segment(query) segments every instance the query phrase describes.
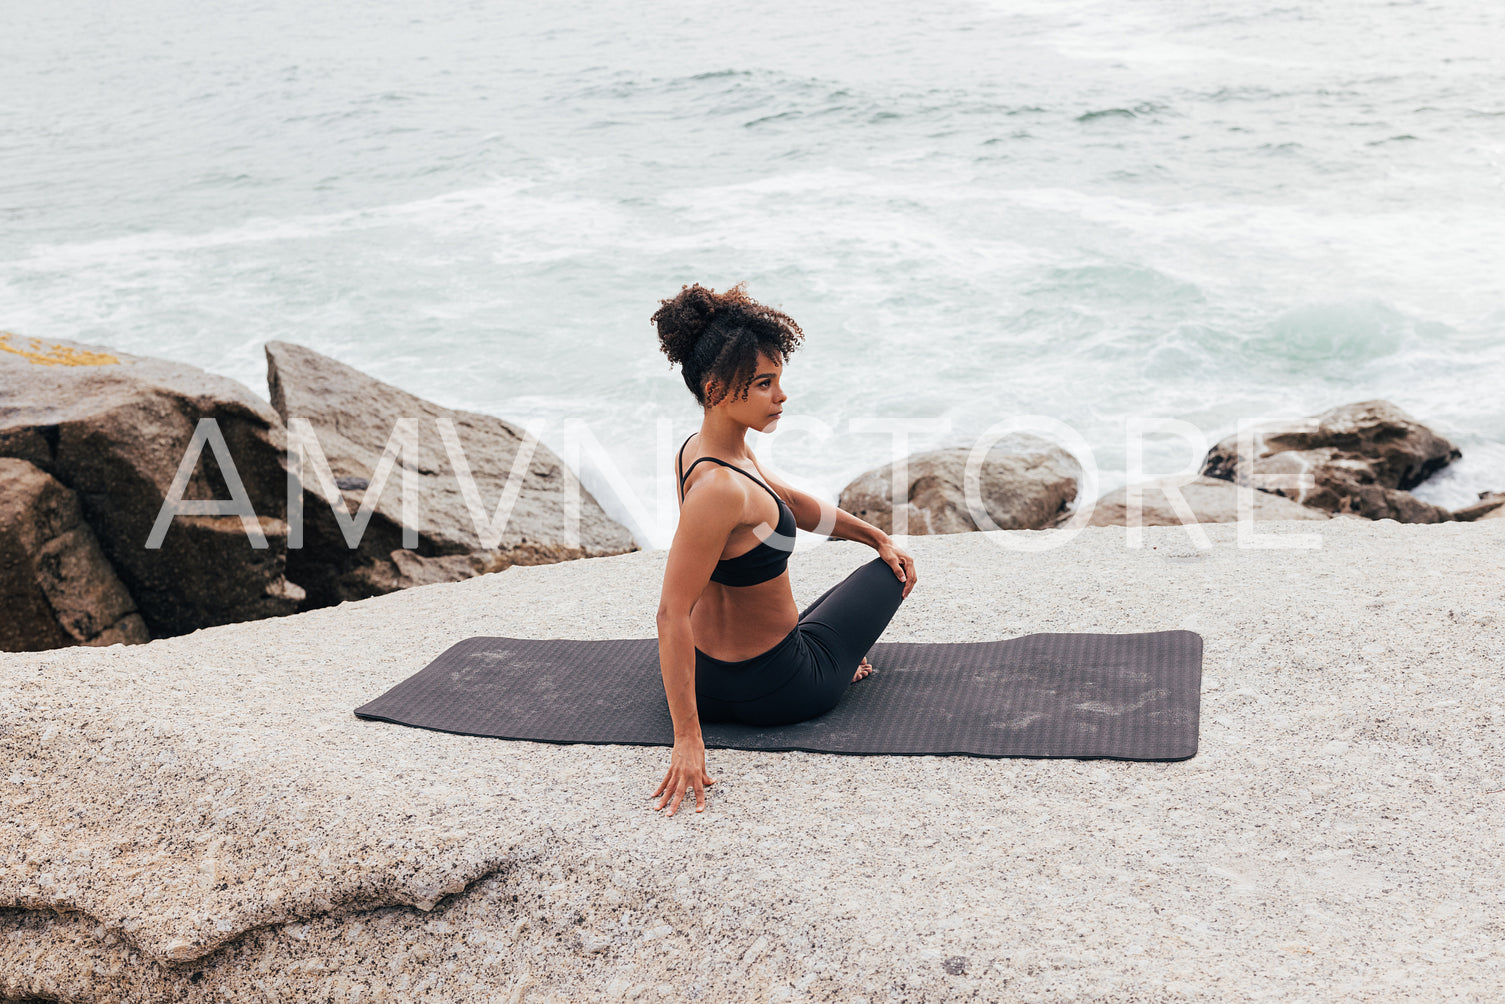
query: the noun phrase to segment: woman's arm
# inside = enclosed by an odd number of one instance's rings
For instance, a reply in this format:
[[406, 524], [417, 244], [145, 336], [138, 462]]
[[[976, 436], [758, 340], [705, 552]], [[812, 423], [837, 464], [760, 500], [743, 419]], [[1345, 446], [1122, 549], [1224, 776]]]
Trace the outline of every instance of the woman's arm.
[[[828, 535], [834, 538], [856, 541], [880, 550], [884, 544], [891, 542], [887, 533], [846, 511], [833, 506], [836, 514], [835, 524]], [[814, 530], [819, 522], [821, 505], [831, 505], [805, 493], [798, 493], [802, 508], [806, 507], [815, 509], [810, 527], [800, 527], [804, 529]], [[796, 521], [799, 526], [798, 509], [796, 511]]]
[[672, 817], [689, 786], [696, 792], [697, 813], [705, 808], [704, 786], [714, 782], [705, 769], [705, 755], [695, 699], [695, 647], [689, 612], [701, 595], [733, 529], [738, 525], [747, 500], [744, 488], [718, 472], [709, 472], [687, 493], [668, 557], [657, 616], [661, 674], [674, 728], [674, 744], [669, 771], [651, 797], [662, 796], [656, 810], [669, 803]]
[[824, 508], [835, 509], [835, 522], [828, 534], [833, 538], [851, 540], [872, 546], [905, 584], [902, 596], [907, 597], [915, 584], [917, 577], [912, 556], [895, 545], [887, 533], [854, 515], [795, 488], [764, 470], [753, 457], [754, 462], [767, 483], [786, 498], [795, 516], [797, 528], [812, 532], [819, 528]]
[[828, 535], [838, 539], [852, 540], [876, 548], [889, 541], [888, 534], [869, 523], [816, 497], [795, 488], [758, 465], [759, 472], [770, 486], [784, 497], [794, 513], [798, 529], [813, 532], [819, 527], [823, 507], [835, 510], [835, 523]]

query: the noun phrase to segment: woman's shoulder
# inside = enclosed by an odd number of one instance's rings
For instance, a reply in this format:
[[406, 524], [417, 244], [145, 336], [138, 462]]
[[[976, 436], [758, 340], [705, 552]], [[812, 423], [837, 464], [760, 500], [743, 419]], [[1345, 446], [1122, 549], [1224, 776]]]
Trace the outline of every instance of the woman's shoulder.
[[722, 545], [733, 531], [747, 522], [749, 492], [733, 472], [717, 465], [702, 465], [684, 486], [679, 506], [680, 532], [675, 533], [678, 541], [682, 532], [688, 530], [692, 539], [702, 539], [718, 546]]
[[687, 458], [687, 467], [681, 483], [683, 499], [688, 500], [692, 492], [702, 495], [715, 495], [721, 502], [733, 497], [745, 497], [746, 493], [744, 484], [747, 479], [739, 477], [735, 471], [716, 462], [694, 467], [693, 472], [688, 468], [703, 459], [713, 461], [717, 458]]

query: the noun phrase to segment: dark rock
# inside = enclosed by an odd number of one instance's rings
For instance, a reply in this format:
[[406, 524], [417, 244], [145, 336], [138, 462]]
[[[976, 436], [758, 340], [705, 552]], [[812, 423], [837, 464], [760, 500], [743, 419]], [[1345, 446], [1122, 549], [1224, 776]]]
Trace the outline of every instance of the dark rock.
[[[414, 418], [415, 451], [399, 454], [356, 548], [350, 549], [328, 501], [323, 496], [310, 459], [304, 462], [304, 546], [288, 551], [288, 576], [308, 590], [310, 605], [325, 605], [428, 583], [451, 581], [509, 567], [636, 551], [629, 530], [609, 518], [569, 469], [542, 443], [537, 444], [522, 476], [520, 490], [500, 538], [493, 546], [482, 541], [435, 420], [444, 417], [452, 421], [488, 521], [494, 516], [524, 436], [523, 430], [497, 417], [444, 408], [368, 376], [351, 367], [305, 347], [274, 340], [265, 344], [271, 400], [284, 422], [308, 419], [352, 517], [358, 509], [399, 418]], [[404, 466], [416, 476], [420, 501], [415, 546], [403, 546], [401, 480]], [[578, 543], [572, 546], [566, 535], [567, 500], [578, 492], [580, 519]]]
[[0, 458], [0, 612], [0, 651], [35, 651], [79, 644], [96, 646], [149, 642], [150, 635], [125, 586], [120, 582], [83, 517], [75, 493], [31, 463], [14, 458]]
[[1352, 513], [1371, 519], [1391, 518], [1401, 522], [1433, 523], [1451, 519], [1449, 511], [1416, 498], [1407, 491], [1462, 454], [1457, 448], [1388, 401], [1374, 400], [1336, 407], [1311, 418], [1272, 424], [1253, 433], [1253, 461], [1248, 470], [1240, 469], [1237, 435], [1219, 442], [1206, 456], [1200, 473], [1286, 496], [1301, 504], [1335, 513]]
[[[285, 438], [277, 413], [240, 384], [189, 366], [66, 341], [33, 339], [0, 333], [0, 455], [27, 460], [77, 494], [82, 515], [154, 637], [178, 635], [204, 627], [295, 612], [303, 592], [284, 578], [286, 523], [280, 518], [286, 499]], [[200, 420], [214, 418], [268, 547], [254, 548], [240, 516], [192, 515], [174, 517], [157, 549], [146, 545]], [[183, 498], [227, 500], [232, 496], [213, 450], [206, 446], [183, 492]]]
[[[979, 478], [980, 500], [986, 512], [998, 529], [1038, 529], [1053, 525], [1076, 495], [1080, 466], [1070, 454], [1051, 443], [1031, 436], [1017, 436], [993, 445], [983, 460]], [[964, 494], [964, 474], [971, 447], [954, 447], [911, 456], [907, 459], [906, 532], [910, 534], [936, 534], [966, 532], [980, 529], [968, 510]], [[838, 506], [888, 533], [894, 532], [892, 496], [894, 463], [865, 473], [852, 481], [840, 493]]]
[[[1239, 519], [1237, 493], [1240, 489], [1233, 482], [1205, 476], [1200, 476], [1173, 488], [1181, 493], [1197, 522], [1235, 522]], [[1258, 521], [1279, 520], [1328, 520], [1331, 514], [1268, 492], [1254, 491], [1253, 517]], [[1176, 512], [1163, 486], [1175, 478], [1161, 478], [1145, 483], [1139, 525], [1180, 525], [1184, 522]], [[1127, 525], [1127, 485], [1098, 499], [1087, 526]]]
[[1505, 492], [1487, 492], [1479, 492], [1480, 501], [1454, 511], [1452, 515], [1454, 520], [1463, 521], [1475, 521], [1488, 518], [1501, 518], [1505, 513]]

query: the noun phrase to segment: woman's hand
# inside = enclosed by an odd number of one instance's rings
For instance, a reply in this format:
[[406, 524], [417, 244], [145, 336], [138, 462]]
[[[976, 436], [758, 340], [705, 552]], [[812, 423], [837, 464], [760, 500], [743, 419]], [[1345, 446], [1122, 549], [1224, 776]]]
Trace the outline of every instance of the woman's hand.
[[913, 557], [893, 544], [891, 540], [886, 539], [877, 546], [878, 555], [894, 570], [896, 576], [905, 584], [900, 598], [907, 598], [915, 583], [917, 576]]
[[648, 797], [662, 797], [654, 811], [662, 810], [666, 803], [670, 805], [669, 817], [673, 815], [679, 806], [687, 787], [693, 787], [696, 795], [696, 812], [702, 812], [706, 806], [705, 787], [715, 782], [707, 773], [705, 763], [705, 749], [702, 737], [688, 738], [675, 738], [670, 767], [659, 787]]

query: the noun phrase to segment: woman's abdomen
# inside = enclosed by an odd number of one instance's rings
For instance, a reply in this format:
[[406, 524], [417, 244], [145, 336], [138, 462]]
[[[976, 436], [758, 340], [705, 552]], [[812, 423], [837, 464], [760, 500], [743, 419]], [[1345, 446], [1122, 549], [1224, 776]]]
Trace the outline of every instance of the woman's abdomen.
[[709, 583], [691, 611], [691, 625], [697, 649], [718, 660], [733, 662], [749, 659], [768, 651], [785, 638], [798, 622], [799, 611], [794, 602], [787, 572], [773, 579], [748, 586], [727, 586], [717, 583]]

